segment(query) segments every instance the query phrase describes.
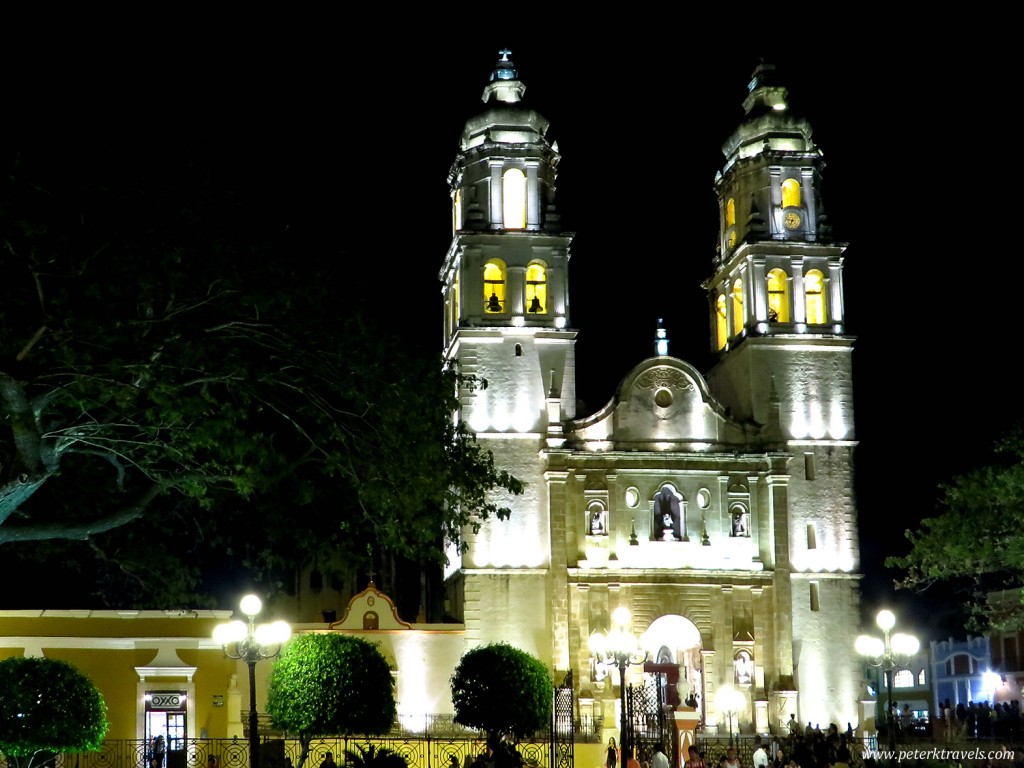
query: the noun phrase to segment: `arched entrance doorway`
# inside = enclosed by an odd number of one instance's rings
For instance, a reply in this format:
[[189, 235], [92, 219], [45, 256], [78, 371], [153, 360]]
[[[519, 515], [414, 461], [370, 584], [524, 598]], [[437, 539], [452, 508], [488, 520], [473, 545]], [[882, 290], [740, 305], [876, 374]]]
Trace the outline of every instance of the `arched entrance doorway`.
[[704, 674], [701, 650], [702, 644], [700, 632], [692, 621], [680, 615], [666, 615], [657, 618], [639, 638], [640, 647], [647, 652], [651, 670], [664, 673], [663, 684], [676, 690], [666, 690], [666, 702], [695, 705], [701, 723], [704, 719]]

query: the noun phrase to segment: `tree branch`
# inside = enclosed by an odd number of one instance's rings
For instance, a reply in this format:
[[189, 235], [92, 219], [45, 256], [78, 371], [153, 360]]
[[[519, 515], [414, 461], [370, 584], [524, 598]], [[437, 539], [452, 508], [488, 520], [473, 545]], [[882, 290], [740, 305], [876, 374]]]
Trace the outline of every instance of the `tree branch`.
[[61, 539], [86, 540], [95, 535], [120, 527], [141, 517], [150, 503], [166, 489], [163, 485], [154, 484], [133, 503], [107, 516], [91, 521], [78, 524], [57, 524], [19, 527], [15, 526], [0, 526], [0, 545], [7, 543]]

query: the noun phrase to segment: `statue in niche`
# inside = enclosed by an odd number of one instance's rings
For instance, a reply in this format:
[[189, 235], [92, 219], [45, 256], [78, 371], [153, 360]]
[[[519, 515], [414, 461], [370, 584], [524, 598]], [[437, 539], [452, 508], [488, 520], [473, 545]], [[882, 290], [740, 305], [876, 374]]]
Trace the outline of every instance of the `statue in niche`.
[[732, 515], [731, 536], [736, 537], [745, 537], [749, 535], [748, 518], [746, 511], [741, 507], [735, 507], [732, 511]]
[[669, 486], [663, 486], [653, 498], [654, 507], [652, 531], [652, 540], [682, 541], [681, 526], [681, 511], [679, 499]]
[[605, 535], [607, 531], [605, 524], [603, 511], [599, 508], [594, 508], [591, 515], [590, 522], [590, 535]]
[[753, 676], [753, 665], [751, 656], [747, 653], [741, 651], [735, 658], [735, 680], [737, 685], [751, 685]]

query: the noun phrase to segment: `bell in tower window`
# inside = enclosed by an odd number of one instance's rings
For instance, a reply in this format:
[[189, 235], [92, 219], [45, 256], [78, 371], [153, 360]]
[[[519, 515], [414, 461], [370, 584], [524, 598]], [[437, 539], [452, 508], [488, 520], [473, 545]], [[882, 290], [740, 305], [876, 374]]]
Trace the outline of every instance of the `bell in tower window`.
[[531, 314], [545, 314], [547, 310], [546, 269], [542, 263], [533, 263], [526, 270], [526, 301], [527, 311]]
[[786, 323], [790, 322], [789, 293], [788, 275], [781, 268], [771, 269], [767, 276], [768, 302], [768, 322], [775, 322]]
[[506, 272], [504, 263], [497, 259], [492, 259], [485, 264], [483, 277], [484, 287], [484, 309], [487, 314], [499, 314], [505, 311]]

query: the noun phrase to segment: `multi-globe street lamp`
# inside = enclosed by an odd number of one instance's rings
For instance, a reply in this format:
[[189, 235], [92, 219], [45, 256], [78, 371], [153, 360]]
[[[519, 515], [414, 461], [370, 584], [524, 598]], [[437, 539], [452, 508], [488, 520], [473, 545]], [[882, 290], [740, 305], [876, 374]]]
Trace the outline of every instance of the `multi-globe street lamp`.
[[733, 718], [741, 711], [745, 704], [745, 698], [742, 692], [730, 684], [725, 684], [719, 687], [715, 695], [715, 708], [727, 716], [729, 725], [729, 746], [733, 746]]
[[883, 638], [867, 635], [861, 635], [856, 639], [855, 646], [858, 653], [867, 659], [870, 664], [880, 668], [884, 671], [887, 690], [887, 720], [888, 738], [890, 751], [895, 751], [895, 722], [893, 706], [893, 677], [895, 669], [906, 664], [912, 656], [918, 652], [921, 645], [915, 636], [903, 633], [890, 634], [896, 622], [896, 616], [890, 610], [882, 610], [877, 614], [876, 623], [883, 633]]
[[277, 621], [267, 624], [255, 625], [255, 619], [262, 607], [262, 601], [255, 595], [250, 594], [242, 598], [240, 605], [242, 613], [248, 617], [248, 623], [237, 620], [215, 626], [213, 640], [221, 645], [229, 658], [244, 660], [248, 667], [250, 704], [249, 709], [249, 736], [250, 768], [258, 766], [258, 719], [257, 714], [255, 668], [258, 661], [275, 657], [279, 654], [283, 643], [290, 639], [291, 627], [285, 621]]
[[613, 628], [606, 633], [599, 631], [592, 633], [589, 639], [589, 646], [592, 656], [597, 664], [617, 666], [619, 671], [620, 691], [620, 768], [626, 768], [630, 751], [635, 749], [631, 739], [627, 740], [627, 715], [625, 675], [627, 666], [631, 664], [642, 664], [647, 659], [647, 652], [639, 648], [639, 643], [629, 630], [631, 615], [627, 608], [621, 606], [614, 611], [612, 616]]

